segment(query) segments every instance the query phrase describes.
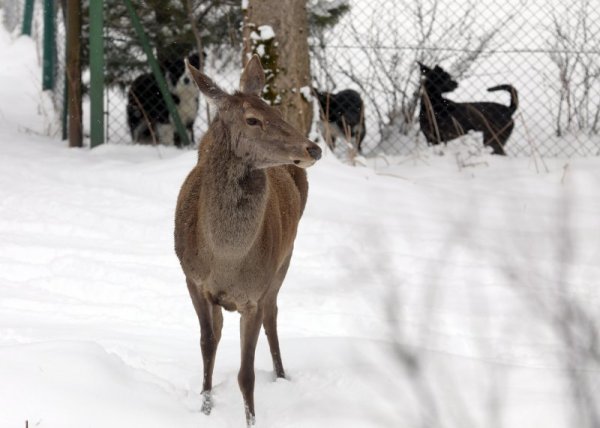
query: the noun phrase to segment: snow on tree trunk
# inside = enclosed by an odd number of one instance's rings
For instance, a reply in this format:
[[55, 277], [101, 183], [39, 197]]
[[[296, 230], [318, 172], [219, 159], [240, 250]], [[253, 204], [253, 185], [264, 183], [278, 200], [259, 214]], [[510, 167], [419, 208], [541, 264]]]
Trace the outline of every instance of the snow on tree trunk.
[[307, 6], [305, 0], [250, 0], [241, 2], [244, 9], [244, 43], [243, 64], [254, 52], [259, 55], [266, 74], [267, 82], [262, 96], [273, 105], [279, 105], [285, 118], [298, 129], [308, 134], [312, 118], [312, 106], [304, 94], [311, 93], [307, 90], [311, 85], [308, 40]]

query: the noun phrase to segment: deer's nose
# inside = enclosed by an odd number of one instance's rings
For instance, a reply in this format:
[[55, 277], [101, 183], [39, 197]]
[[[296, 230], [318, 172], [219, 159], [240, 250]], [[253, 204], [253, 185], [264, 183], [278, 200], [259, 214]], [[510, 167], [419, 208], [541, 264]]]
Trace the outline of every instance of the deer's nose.
[[321, 157], [322, 153], [321, 148], [317, 145], [313, 143], [307, 149], [307, 151], [311, 157], [315, 160], [319, 160]]

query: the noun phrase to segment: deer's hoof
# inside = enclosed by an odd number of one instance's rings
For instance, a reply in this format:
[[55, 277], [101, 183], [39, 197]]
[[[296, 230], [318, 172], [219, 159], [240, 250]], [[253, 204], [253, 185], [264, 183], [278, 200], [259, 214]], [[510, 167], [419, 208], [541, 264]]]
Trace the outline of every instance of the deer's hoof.
[[247, 428], [251, 428], [255, 426], [256, 424], [256, 419], [254, 415], [247, 413], [246, 416], [246, 424]]
[[202, 404], [201, 411], [206, 415], [210, 415], [212, 408], [213, 404], [211, 395], [210, 391], [205, 391], [201, 393], [202, 397]]

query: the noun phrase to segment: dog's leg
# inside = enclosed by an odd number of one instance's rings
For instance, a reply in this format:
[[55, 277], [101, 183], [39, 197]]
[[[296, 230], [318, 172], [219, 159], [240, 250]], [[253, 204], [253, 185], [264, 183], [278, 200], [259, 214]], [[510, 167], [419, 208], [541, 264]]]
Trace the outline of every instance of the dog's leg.
[[505, 129], [500, 130], [498, 131], [489, 129], [491, 130], [485, 130], [483, 134], [484, 138], [484, 145], [492, 147], [493, 151], [493, 154], [500, 155], [506, 155], [506, 154], [503, 148], [503, 144], [507, 141], [504, 138], [504, 133]]
[[156, 128], [159, 143], [169, 146], [173, 146], [175, 142], [174, 139], [174, 130], [172, 125], [168, 123], [164, 124], [165, 123], [157, 123]]
[[335, 147], [335, 137], [333, 134], [332, 124], [323, 119], [320, 122], [321, 133], [324, 139], [326, 144], [329, 148], [329, 149], [333, 151]]

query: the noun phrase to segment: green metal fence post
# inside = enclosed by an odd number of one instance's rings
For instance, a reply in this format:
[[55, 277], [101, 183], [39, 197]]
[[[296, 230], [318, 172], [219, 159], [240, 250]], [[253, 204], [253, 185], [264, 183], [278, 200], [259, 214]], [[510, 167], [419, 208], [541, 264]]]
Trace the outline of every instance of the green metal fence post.
[[89, 11], [90, 27], [89, 34], [90, 76], [90, 144], [92, 148], [104, 143], [104, 52], [103, 29], [103, 0], [96, 0], [89, 3]]
[[140, 40], [143, 49], [147, 57], [150, 66], [168, 110], [180, 138], [182, 145], [186, 146], [190, 143], [187, 132], [181, 120], [174, 102], [158, 63], [154, 55], [149, 41], [144, 31], [138, 16], [130, 0], [123, 0], [127, 9], [134, 28]]
[[22, 34], [25, 35], [31, 36], [32, 24], [34, 5], [34, 0], [25, 0], [23, 20], [22, 30]]
[[55, 15], [55, 4], [54, 0], [44, 0], [44, 5], [43, 18], [44, 22], [43, 31], [43, 67], [42, 86], [43, 90], [54, 90], [55, 78], [56, 46]]

